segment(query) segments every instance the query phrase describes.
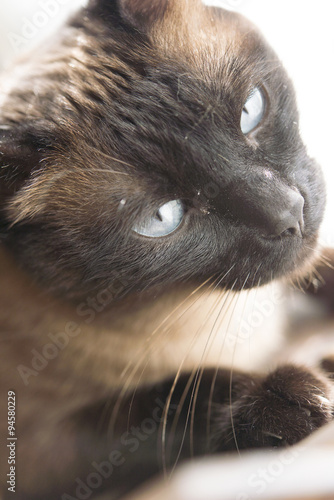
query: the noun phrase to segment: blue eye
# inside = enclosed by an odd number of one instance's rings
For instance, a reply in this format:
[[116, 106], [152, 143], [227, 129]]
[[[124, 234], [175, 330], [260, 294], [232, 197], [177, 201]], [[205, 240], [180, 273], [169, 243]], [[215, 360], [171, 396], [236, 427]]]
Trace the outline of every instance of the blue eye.
[[173, 200], [162, 205], [154, 216], [148, 218], [141, 223], [134, 226], [133, 229], [138, 234], [154, 238], [165, 236], [176, 230], [183, 220], [184, 210], [181, 200]]
[[246, 135], [258, 126], [262, 119], [264, 114], [265, 104], [265, 100], [263, 95], [261, 91], [256, 87], [250, 96], [245, 103], [242, 112], [240, 121], [240, 125], [242, 133]]

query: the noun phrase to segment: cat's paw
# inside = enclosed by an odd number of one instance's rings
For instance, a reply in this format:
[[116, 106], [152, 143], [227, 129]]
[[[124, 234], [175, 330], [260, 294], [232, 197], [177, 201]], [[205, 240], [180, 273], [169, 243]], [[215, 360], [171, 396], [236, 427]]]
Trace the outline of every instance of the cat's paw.
[[[291, 445], [306, 437], [319, 427], [332, 420], [334, 407], [334, 383], [320, 371], [315, 371], [291, 365], [287, 365], [279, 368], [264, 378], [250, 381], [246, 392], [234, 402], [228, 411], [230, 412], [229, 424], [223, 431], [223, 439], [228, 446], [222, 446], [226, 449], [264, 447], [277, 447]], [[227, 413], [220, 422], [226, 421]]]

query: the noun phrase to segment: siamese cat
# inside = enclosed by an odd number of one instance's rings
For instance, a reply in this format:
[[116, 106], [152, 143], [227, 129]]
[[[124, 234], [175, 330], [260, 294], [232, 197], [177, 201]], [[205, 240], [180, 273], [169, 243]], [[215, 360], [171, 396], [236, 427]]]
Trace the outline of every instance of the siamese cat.
[[203, 5], [199, 0], [92, 0], [49, 41], [2, 75], [0, 86], [0, 232], [2, 415], [7, 413], [7, 400], [11, 396], [11, 420], [3, 421], [2, 436], [13, 437], [14, 462], [9, 465], [9, 447], [0, 448], [4, 500], [10, 498], [14, 489], [18, 500], [103, 498], [118, 499], [154, 474], [170, 475], [181, 460], [200, 455], [256, 447], [290, 446], [332, 419], [333, 385], [327, 373], [290, 364], [266, 371], [279, 341], [285, 296], [271, 284], [309, 274], [318, 255], [317, 235], [324, 209], [324, 182], [318, 165], [308, 156], [299, 134], [297, 109], [292, 85], [275, 54], [251, 23], [236, 13]]

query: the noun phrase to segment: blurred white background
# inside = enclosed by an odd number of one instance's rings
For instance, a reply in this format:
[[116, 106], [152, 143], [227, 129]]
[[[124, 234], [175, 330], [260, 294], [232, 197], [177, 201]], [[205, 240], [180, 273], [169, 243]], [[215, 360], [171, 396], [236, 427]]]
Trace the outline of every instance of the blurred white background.
[[[322, 230], [322, 240], [324, 244], [334, 246], [334, 167], [333, 156], [334, 134], [334, 111], [333, 106], [334, 76], [333, 66], [334, 58], [334, 32], [333, 28], [334, 4], [333, 0], [249, 0], [205, 0], [208, 4], [217, 5], [241, 12], [257, 24], [280, 56], [295, 84], [301, 117], [301, 131], [311, 155], [317, 158], [324, 170], [326, 176], [328, 189], [328, 200], [327, 211]], [[85, 0], [1, 0], [0, 7], [0, 67], [4, 68], [19, 52], [28, 50], [54, 31], [58, 25], [62, 23], [70, 11], [85, 3]]]

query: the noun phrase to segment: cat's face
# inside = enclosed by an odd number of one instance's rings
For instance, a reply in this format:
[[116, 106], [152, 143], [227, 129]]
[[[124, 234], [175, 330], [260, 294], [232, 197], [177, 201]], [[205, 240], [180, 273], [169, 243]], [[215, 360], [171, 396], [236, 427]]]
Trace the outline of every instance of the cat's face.
[[253, 286], [290, 273], [306, 261], [314, 250], [324, 207], [324, 186], [318, 166], [307, 155], [298, 133], [298, 118], [291, 84], [275, 55], [252, 26], [237, 14], [203, 6], [196, 0], [170, 1], [98, 0], [64, 32], [62, 44], [29, 62], [6, 95], [0, 112], [1, 152], [2, 231], [6, 242], [31, 270], [55, 292], [74, 296], [107, 287], [119, 272], [126, 284], [126, 292], [190, 280], [201, 282], [213, 276], [220, 277], [222, 286], [240, 288]]

